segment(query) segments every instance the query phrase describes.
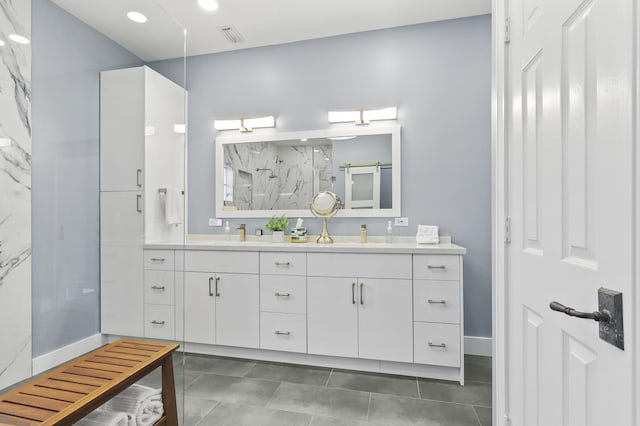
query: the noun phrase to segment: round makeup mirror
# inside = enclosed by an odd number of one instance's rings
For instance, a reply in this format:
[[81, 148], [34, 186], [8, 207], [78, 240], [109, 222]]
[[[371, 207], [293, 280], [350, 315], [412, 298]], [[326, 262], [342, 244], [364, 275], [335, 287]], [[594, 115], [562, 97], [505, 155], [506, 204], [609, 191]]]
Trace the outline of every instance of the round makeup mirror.
[[342, 206], [342, 203], [340, 199], [335, 193], [327, 191], [321, 191], [314, 196], [310, 204], [310, 211], [317, 217], [322, 218], [323, 222], [323, 227], [322, 232], [317, 241], [318, 244], [329, 244], [334, 242], [328, 232], [327, 225], [327, 219], [334, 216]]

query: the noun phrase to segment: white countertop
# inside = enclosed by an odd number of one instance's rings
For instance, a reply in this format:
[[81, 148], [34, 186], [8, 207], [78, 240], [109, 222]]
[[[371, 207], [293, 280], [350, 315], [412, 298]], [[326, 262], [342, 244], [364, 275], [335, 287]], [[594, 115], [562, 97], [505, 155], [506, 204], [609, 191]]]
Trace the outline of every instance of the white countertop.
[[414, 237], [394, 237], [394, 243], [386, 243], [383, 237], [369, 237], [368, 243], [360, 243], [359, 237], [333, 236], [335, 242], [331, 244], [316, 244], [317, 236], [309, 236], [308, 243], [273, 243], [270, 235], [258, 237], [252, 235], [247, 237], [247, 241], [241, 243], [237, 235], [228, 236], [212, 235], [189, 235], [184, 244], [175, 242], [150, 241], [144, 244], [144, 249], [177, 250], [213, 250], [246, 251], [314, 252], [335, 253], [351, 253], [355, 252], [368, 253], [442, 254], [466, 254], [466, 248], [451, 243], [451, 237], [440, 237], [440, 244], [417, 244]]

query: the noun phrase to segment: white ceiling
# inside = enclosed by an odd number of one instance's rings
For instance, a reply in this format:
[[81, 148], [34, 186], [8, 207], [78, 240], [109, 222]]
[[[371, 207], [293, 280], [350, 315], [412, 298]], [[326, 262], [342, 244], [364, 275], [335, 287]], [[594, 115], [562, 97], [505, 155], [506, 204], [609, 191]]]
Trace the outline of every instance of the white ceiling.
[[[196, 0], [52, 0], [58, 5], [123, 46], [144, 60], [149, 61], [180, 57], [183, 51], [182, 28], [177, 21], [187, 29], [187, 52], [188, 56], [292, 42], [357, 32], [486, 14], [491, 13], [491, 0], [250, 0], [218, 0], [220, 7], [216, 12], [204, 12], [197, 4]], [[232, 24], [244, 37], [245, 41], [239, 44], [230, 44], [218, 28]], [[145, 24], [136, 24], [126, 19], [126, 13], [132, 10], [143, 12], [150, 20]]]

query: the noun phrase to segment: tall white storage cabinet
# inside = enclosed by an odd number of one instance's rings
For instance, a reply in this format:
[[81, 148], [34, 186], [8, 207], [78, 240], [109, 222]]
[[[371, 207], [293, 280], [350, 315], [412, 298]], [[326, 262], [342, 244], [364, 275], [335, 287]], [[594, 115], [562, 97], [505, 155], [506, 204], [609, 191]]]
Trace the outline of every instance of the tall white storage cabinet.
[[184, 89], [147, 67], [143, 66], [102, 72], [100, 93], [101, 119], [100, 123], [101, 255], [101, 332], [107, 334], [143, 337], [148, 333], [144, 330], [155, 330], [145, 325], [145, 311], [154, 312], [167, 308], [152, 298], [145, 302], [144, 275], [148, 273], [143, 266], [143, 246], [146, 241], [182, 242], [184, 237], [184, 224], [165, 224], [161, 188], [175, 188], [184, 193], [184, 132], [176, 132], [176, 125], [184, 124]]

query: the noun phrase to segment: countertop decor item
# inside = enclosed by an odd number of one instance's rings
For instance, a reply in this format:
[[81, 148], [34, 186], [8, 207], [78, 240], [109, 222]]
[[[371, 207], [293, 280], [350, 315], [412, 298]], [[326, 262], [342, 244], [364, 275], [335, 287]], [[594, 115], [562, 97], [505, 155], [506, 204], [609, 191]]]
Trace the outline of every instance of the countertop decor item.
[[273, 237], [273, 242], [284, 242], [284, 232], [288, 227], [289, 223], [289, 219], [283, 215], [279, 217], [274, 216], [269, 220], [265, 226], [266, 230], [272, 231]]
[[327, 219], [336, 215], [338, 211], [342, 206], [342, 202], [338, 196], [335, 193], [327, 191], [321, 191], [314, 196], [310, 204], [310, 210], [315, 216], [323, 219], [323, 225], [322, 232], [317, 241], [318, 244], [330, 244], [334, 242], [328, 233], [327, 224]]

